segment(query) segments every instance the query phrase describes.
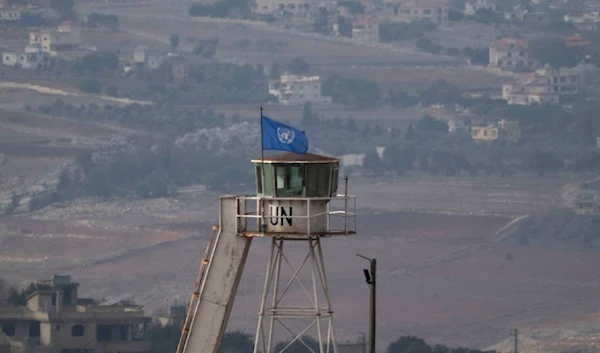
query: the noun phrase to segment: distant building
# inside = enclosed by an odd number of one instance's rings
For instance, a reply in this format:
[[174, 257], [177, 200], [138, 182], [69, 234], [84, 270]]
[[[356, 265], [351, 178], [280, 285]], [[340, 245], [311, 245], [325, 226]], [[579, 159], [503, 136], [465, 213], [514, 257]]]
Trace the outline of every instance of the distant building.
[[49, 53], [50, 55], [55, 56], [60, 52], [74, 50], [78, 49], [81, 44], [81, 33], [79, 28], [73, 25], [71, 21], [66, 21], [60, 25], [56, 31], [47, 31], [47, 30], [31, 32], [29, 38], [30, 45], [39, 45], [43, 52]]
[[535, 74], [540, 77], [548, 78], [555, 92], [562, 96], [575, 95], [579, 93], [580, 74], [578, 68], [567, 68], [553, 69], [547, 66], [545, 68], [537, 70]]
[[134, 48], [132, 62], [135, 65], [142, 65], [146, 64], [147, 61], [149, 48], [148, 45], [139, 45]]
[[471, 126], [471, 135], [474, 141], [489, 142], [497, 140], [510, 144], [518, 144], [521, 137], [521, 129], [518, 121], [508, 121], [502, 118], [496, 125], [478, 126]]
[[173, 81], [180, 81], [184, 80], [188, 76], [189, 68], [189, 64], [186, 58], [178, 55], [168, 56], [167, 63], [170, 71], [170, 75]]
[[541, 77], [533, 75], [530, 75], [515, 82], [504, 84], [502, 90], [502, 97], [511, 105], [528, 105], [536, 103], [539, 104], [558, 104], [560, 96], [558, 92], [555, 92], [549, 78]]
[[517, 16], [518, 19], [525, 24], [532, 26], [547, 25], [551, 23], [551, 18], [548, 14], [541, 12], [534, 12], [527, 10], [520, 12]]
[[471, 135], [474, 141], [479, 141], [490, 142], [498, 139], [498, 128], [493, 125], [487, 126], [471, 126]]
[[185, 57], [175, 53], [159, 53], [157, 52], [151, 53], [147, 45], [139, 45], [134, 48], [132, 58], [129, 63], [125, 65], [124, 70], [126, 74], [134, 70], [145, 69], [152, 70], [156, 70], [160, 68], [166, 68], [169, 72], [169, 77], [174, 81], [180, 81], [185, 79], [189, 72], [189, 63]]
[[467, 0], [465, 3], [465, 15], [469, 15], [470, 16], [475, 15], [477, 11], [481, 10], [496, 11], [496, 4], [494, 0]]
[[378, 30], [379, 26], [378, 21], [374, 18], [368, 15], [360, 15], [354, 20], [352, 28], [352, 39], [358, 42], [378, 42], [379, 36]]
[[6, 7], [0, 7], [0, 28], [8, 28], [17, 27], [20, 25], [21, 17], [21, 9], [16, 7], [10, 7], [4, 6]]
[[16, 67], [28, 70], [33, 70], [48, 67], [50, 62], [48, 54], [44, 53], [39, 46], [28, 46], [20, 51], [6, 51], [2, 53], [2, 64], [6, 66]]
[[256, 0], [256, 6], [253, 10], [254, 13], [261, 15], [273, 15], [278, 16], [288, 13], [294, 16], [305, 16], [310, 12], [308, 11], [316, 10], [316, 1], [312, 0]]
[[592, 12], [588, 12], [576, 14], [566, 14], [564, 17], [564, 21], [573, 24], [576, 29], [580, 31], [596, 32], [600, 31], [600, 11], [593, 11]]
[[509, 121], [505, 119], [501, 119], [497, 124], [498, 129], [499, 139], [509, 144], [519, 144], [521, 137], [521, 130], [519, 121]]
[[269, 93], [277, 97], [280, 103], [287, 105], [310, 103], [317, 104], [331, 104], [331, 97], [326, 97], [321, 95], [321, 84], [319, 76], [300, 76], [288, 74], [284, 74], [277, 80], [273, 80], [269, 81]]
[[574, 48], [572, 47], [581, 48], [585, 48], [589, 47], [592, 43], [588, 40], [584, 38], [579, 34], [578, 33], [564, 39], [565, 46], [568, 48]]
[[451, 117], [448, 121], [449, 132], [454, 133], [462, 132], [465, 133], [470, 131], [471, 125], [471, 120], [472, 120], [471, 116], [457, 115]]
[[595, 196], [592, 192], [587, 191], [579, 194], [576, 198], [573, 206], [575, 213], [580, 214], [589, 214], [598, 212], [598, 206], [596, 201]]
[[[133, 353], [150, 351], [150, 344], [145, 339], [145, 328], [150, 321], [141, 308], [125, 301], [99, 303], [89, 299], [78, 298], [78, 283], [71, 282], [70, 276], [54, 276], [53, 280], [42, 282], [34, 292], [26, 298], [26, 307], [0, 307], [0, 324], [2, 332], [11, 348], [11, 352], [33, 352], [56, 353], [87, 352], [101, 353], [124, 352]], [[0, 337], [0, 348], [2, 344], [2, 337]]]
[[446, 0], [385, 0], [384, 5], [389, 19], [395, 21], [408, 22], [428, 20], [436, 24], [440, 24], [446, 22], [448, 19], [449, 6]]
[[157, 319], [162, 328], [171, 325], [179, 326], [183, 326], [182, 325], [186, 317], [186, 313], [187, 305], [173, 305], [169, 307], [169, 312], [165, 315], [157, 315]]
[[534, 69], [537, 65], [537, 61], [529, 57], [529, 55], [525, 41], [521, 39], [512, 37], [508, 37], [495, 41], [489, 48], [489, 66], [510, 69]]
[[560, 96], [578, 95], [580, 79], [582, 68], [569, 68], [553, 69], [548, 66], [538, 70], [534, 73], [525, 75], [515, 82], [503, 84], [502, 97], [510, 104], [527, 105], [535, 103], [540, 104], [558, 104]]

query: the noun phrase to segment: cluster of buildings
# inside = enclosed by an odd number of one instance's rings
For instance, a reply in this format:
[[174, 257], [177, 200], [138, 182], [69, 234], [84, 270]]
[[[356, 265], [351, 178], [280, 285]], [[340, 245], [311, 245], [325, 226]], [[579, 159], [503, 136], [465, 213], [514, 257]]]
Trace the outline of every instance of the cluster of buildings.
[[71, 21], [65, 21], [55, 30], [43, 30], [31, 32], [29, 36], [29, 44], [39, 46], [43, 52], [50, 54], [52, 56], [57, 56], [59, 52], [78, 50], [82, 42], [81, 29]]
[[[522, 72], [517, 79], [502, 85], [502, 98], [510, 104], [522, 105], [539, 104], [560, 104], [561, 97], [578, 95], [580, 83], [593, 81], [598, 71], [597, 67], [585, 59], [573, 68], [561, 68], [555, 69], [543, 64], [537, 60], [531, 57], [527, 44], [522, 38], [506, 37], [493, 42], [489, 48], [489, 66], [501, 69]], [[578, 33], [563, 39], [567, 48], [589, 46], [591, 43]]]
[[61, 53], [66, 52], [75, 51], [79, 49], [81, 45], [81, 30], [70, 21], [65, 21], [55, 30], [40, 30], [29, 33], [29, 44], [20, 49], [14, 50], [6, 50], [2, 52], [2, 64], [6, 66], [15, 67], [29, 70], [42, 69], [50, 66], [51, 58], [57, 56]]
[[382, 17], [387, 20], [401, 22], [409, 22], [426, 20], [436, 24], [440, 24], [446, 22], [448, 19], [449, 7], [447, 0], [384, 0], [384, 10], [382, 14]]
[[[297, 18], [306, 19], [313, 19], [321, 13], [327, 13], [329, 32], [334, 35], [351, 37], [355, 41], [368, 41], [377, 42], [379, 37], [378, 30], [380, 22], [385, 21], [397, 22], [430, 21], [436, 24], [440, 24], [448, 20], [449, 6], [447, 0], [362, 0], [348, 4], [325, 0], [257, 0], [253, 12], [259, 15], [271, 15], [277, 17], [287, 15]], [[345, 31], [340, 24], [340, 18], [349, 22], [351, 29]], [[361, 6], [365, 9], [364, 13], [357, 13], [351, 9], [355, 5]]]
[[519, 79], [510, 83], [503, 84], [502, 89], [502, 98], [506, 100], [508, 104], [525, 105], [529, 105], [534, 103], [541, 104], [560, 104], [560, 97], [576, 95], [579, 91], [580, 73], [576, 68], [572, 69], [568, 68], [552, 69], [548, 67], [536, 70], [534, 73], [524, 75]]
[[505, 69], [522, 69], [529, 70], [534, 69], [540, 64], [534, 59], [529, 57], [529, 54], [526, 43], [523, 39], [512, 37], [505, 37], [494, 42], [489, 48], [489, 66]]
[[590, 11], [588, 12], [583, 12], [567, 14], [564, 15], [564, 21], [573, 25], [578, 31], [587, 32], [596, 32], [600, 31], [600, 11]]
[[131, 60], [124, 65], [123, 69], [124, 74], [129, 75], [142, 70], [155, 71], [162, 68], [166, 68], [172, 81], [177, 82], [185, 80], [189, 73], [189, 62], [184, 56], [174, 53], [155, 53], [151, 52], [147, 45], [139, 45], [134, 50]]
[[56, 275], [52, 280], [39, 283], [34, 291], [27, 297], [25, 306], [0, 307], [0, 352], [13, 353], [79, 353], [84, 352], [105, 353], [114, 352], [133, 353], [150, 351], [150, 344], [146, 339], [145, 332], [152, 319], [144, 315], [142, 308], [125, 299], [100, 302], [78, 296], [78, 283], [72, 282], [70, 276]]
[[509, 120], [503, 119], [493, 124], [487, 124], [483, 122], [476, 123], [477, 117], [466, 115], [457, 115], [452, 117], [448, 120], [449, 132], [454, 133], [462, 132], [470, 134], [473, 140], [477, 142], [485, 142], [500, 141], [507, 144], [518, 144], [521, 140], [521, 130], [519, 121], [515, 120]]

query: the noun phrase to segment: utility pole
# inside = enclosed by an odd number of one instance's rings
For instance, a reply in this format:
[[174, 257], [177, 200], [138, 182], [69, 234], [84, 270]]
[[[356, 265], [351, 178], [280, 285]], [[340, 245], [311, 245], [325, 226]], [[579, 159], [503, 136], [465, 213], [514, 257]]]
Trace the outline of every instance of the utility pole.
[[366, 269], [362, 269], [365, 276], [365, 279], [370, 289], [370, 308], [369, 331], [369, 353], [375, 353], [376, 343], [376, 282], [377, 262], [375, 258], [371, 259], [361, 255], [357, 253], [357, 257], [358, 256], [365, 259], [370, 262], [370, 270]]
[[519, 353], [518, 350], [518, 329], [514, 329], [513, 331], [514, 337], [514, 353]]

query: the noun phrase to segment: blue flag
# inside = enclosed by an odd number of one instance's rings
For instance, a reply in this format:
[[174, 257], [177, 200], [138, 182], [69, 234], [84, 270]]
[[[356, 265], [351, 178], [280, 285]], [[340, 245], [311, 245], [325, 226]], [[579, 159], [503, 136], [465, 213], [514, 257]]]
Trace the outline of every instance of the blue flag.
[[299, 154], [306, 154], [308, 149], [308, 140], [305, 135], [304, 131], [299, 130], [295, 128], [276, 121], [262, 115], [262, 146], [263, 150], [279, 150], [293, 152]]

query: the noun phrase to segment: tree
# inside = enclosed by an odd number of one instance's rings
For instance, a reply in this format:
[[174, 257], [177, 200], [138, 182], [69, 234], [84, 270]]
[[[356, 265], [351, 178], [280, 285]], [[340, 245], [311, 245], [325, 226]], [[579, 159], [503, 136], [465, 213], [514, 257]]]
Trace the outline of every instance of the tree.
[[379, 155], [376, 150], [372, 150], [365, 154], [363, 161], [363, 168], [367, 171], [377, 176], [383, 175], [385, 169], [382, 161]]
[[531, 39], [527, 44], [530, 55], [539, 61], [543, 64], [548, 64], [553, 67], [557, 68], [562, 67], [574, 67], [585, 57], [585, 53], [579, 48], [574, 47], [570, 48], [566, 46], [565, 41], [560, 37], [542, 37]]
[[66, 171], [63, 170], [60, 174], [58, 179], [57, 188], [58, 191], [63, 191], [68, 188], [71, 183], [69, 176]]
[[309, 69], [309, 65], [304, 59], [297, 57], [296, 58], [292, 58], [286, 65], [286, 70], [292, 72], [292, 73], [297, 75], [306, 73]]
[[220, 353], [247, 353], [252, 352], [253, 348], [254, 348], [253, 337], [250, 335], [241, 331], [236, 331], [232, 332], [228, 332], [224, 335], [219, 352]]
[[372, 132], [374, 136], [380, 136], [382, 134], [382, 130], [379, 124], [377, 122], [374, 127]]
[[46, 21], [41, 15], [33, 13], [26, 12], [22, 12], [21, 17], [21, 26], [24, 27], [41, 27], [46, 25], [47, 23]]
[[77, 87], [83, 92], [90, 94], [96, 94], [101, 92], [102, 90], [102, 84], [99, 80], [93, 79], [83, 79], [85, 80], [81, 80]]
[[405, 139], [408, 141], [412, 140], [415, 138], [415, 134], [413, 126], [413, 124], [410, 124], [406, 131], [405, 135]]
[[416, 124], [416, 129], [420, 131], [427, 132], [445, 132], [447, 133], [449, 129], [448, 125], [444, 121], [436, 119], [428, 115], [424, 115], [418, 120]]
[[449, 106], [457, 104], [463, 104], [464, 100], [461, 92], [458, 86], [453, 84], [448, 83], [442, 79], [436, 82], [432, 83], [425, 91], [420, 94], [420, 98], [424, 106], [428, 106], [436, 104], [442, 104], [446, 106]]
[[538, 176], [543, 177], [548, 172], [557, 171], [562, 167], [563, 163], [556, 154], [549, 151], [544, 151], [537, 149], [524, 158], [523, 162], [523, 166], [533, 172], [537, 173]]
[[356, 107], [369, 107], [374, 106], [381, 100], [381, 93], [380, 88], [376, 83], [363, 79], [349, 78], [345, 78], [337, 75], [333, 75], [324, 80], [322, 87], [322, 94], [325, 96], [331, 96], [334, 103], [336, 103], [352, 105]]
[[395, 145], [391, 145], [386, 148], [383, 154], [383, 161], [385, 166], [390, 170], [395, 171], [397, 175], [402, 175], [406, 172], [413, 169], [414, 163], [416, 159], [416, 153], [415, 148], [409, 145], [402, 147]]
[[372, 131], [372, 130], [368, 122], [366, 122], [363, 127], [363, 128], [361, 132], [363, 138], [366, 139], [371, 135]]
[[400, 338], [396, 341], [391, 343], [387, 348], [386, 353], [431, 353], [431, 347], [422, 339], [417, 337], [411, 336], [405, 336]]
[[279, 63], [277, 62], [272, 62], [272, 63], [269, 70], [268, 78], [271, 79], [279, 79], [280, 77], [280, 72]]
[[464, 17], [464, 13], [456, 10], [449, 10], [448, 13], [448, 20], [453, 21], [462, 21]]
[[303, 109], [301, 123], [304, 126], [311, 126], [313, 122], [313, 115], [310, 103], [306, 103], [303, 105]]
[[169, 38], [170, 47], [173, 49], [174, 49], [178, 48], [180, 43], [180, 39], [178, 34], [172, 33]]
[[10, 300], [11, 292], [13, 289], [7, 281], [2, 278], [0, 278], [0, 306], [6, 306], [10, 305]]
[[96, 52], [87, 54], [78, 60], [74, 66], [74, 70], [82, 74], [89, 73], [98, 73], [102, 72], [106, 70], [114, 70], [118, 69], [118, 64], [119, 60], [116, 53], [110, 52]]
[[323, 7], [320, 7], [315, 17], [314, 28], [315, 32], [318, 33], [325, 35], [329, 35], [331, 31], [331, 29], [329, 23], [329, 17], [327, 9]]
[[353, 117], [351, 116], [349, 116], [346, 121], [346, 129], [351, 132], [354, 133], [359, 131], [359, 130]]
[[87, 17], [87, 25], [91, 27], [105, 27], [110, 28], [114, 30], [118, 27], [119, 23], [119, 19], [116, 15], [112, 14], [107, 15], [99, 13], [90, 13]]
[[5, 214], [11, 214], [19, 207], [21, 199], [21, 196], [17, 194], [13, 194], [11, 197], [11, 202], [7, 207], [5, 211]]
[[51, 9], [56, 12], [59, 16], [61, 20], [74, 19], [75, 15], [74, 6], [76, 1], [72, 0], [51, 0], [50, 5]]
[[474, 49], [470, 47], [466, 47], [462, 49], [462, 54], [467, 57], [472, 65], [487, 65], [489, 62], [489, 49], [485, 48], [481, 49]]
[[118, 91], [118, 87], [116, 86], [107, 86], [105, 89], [105, 94], [109, 96], [116, 97], [120, 96], [119, 95]]

